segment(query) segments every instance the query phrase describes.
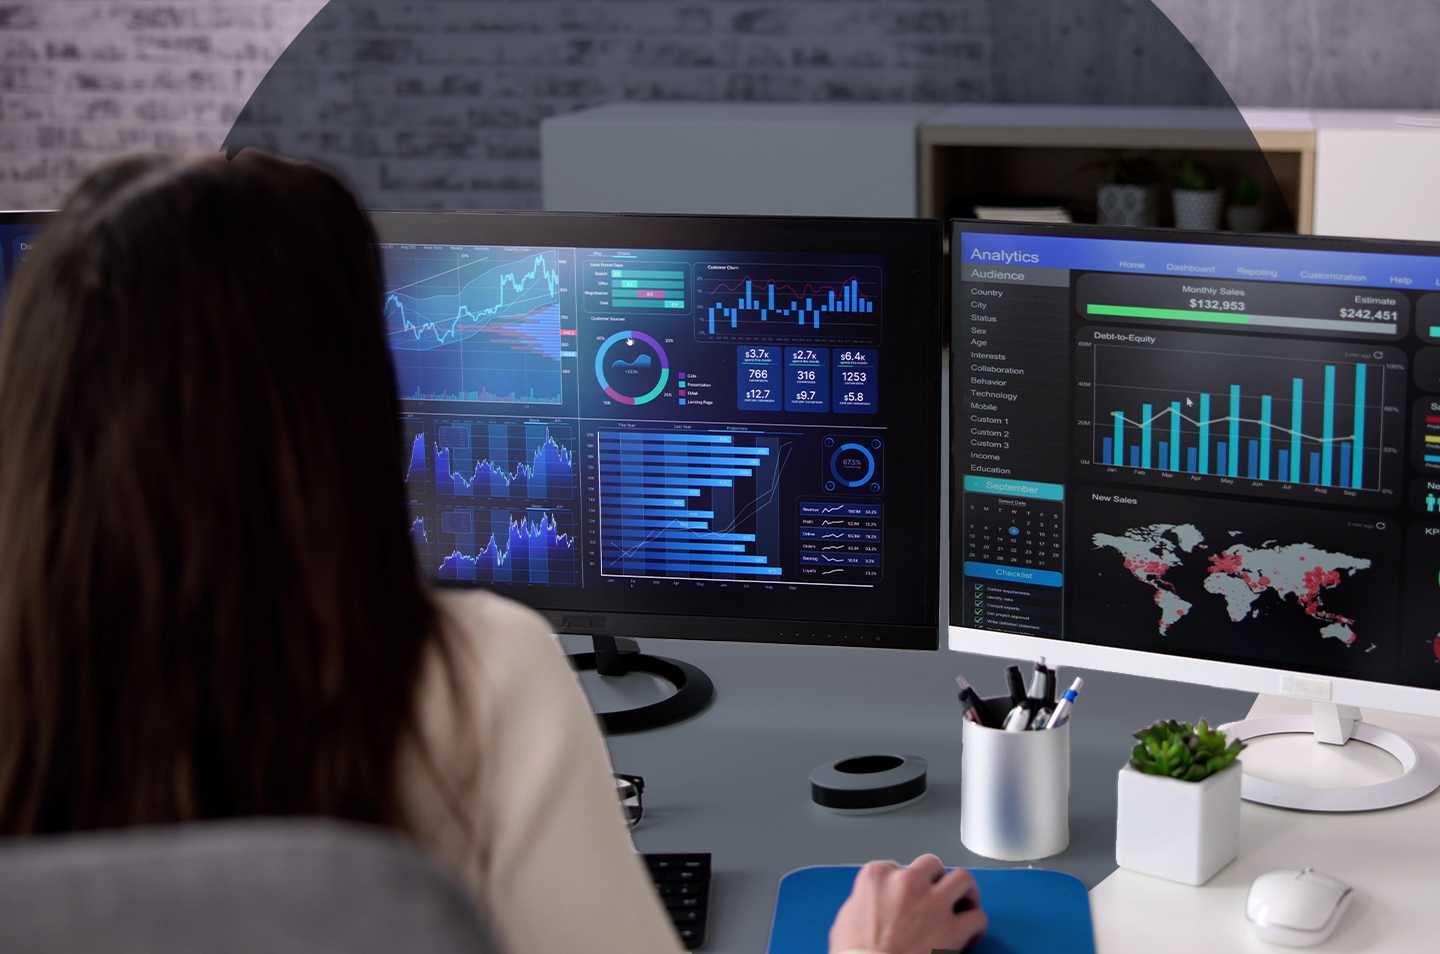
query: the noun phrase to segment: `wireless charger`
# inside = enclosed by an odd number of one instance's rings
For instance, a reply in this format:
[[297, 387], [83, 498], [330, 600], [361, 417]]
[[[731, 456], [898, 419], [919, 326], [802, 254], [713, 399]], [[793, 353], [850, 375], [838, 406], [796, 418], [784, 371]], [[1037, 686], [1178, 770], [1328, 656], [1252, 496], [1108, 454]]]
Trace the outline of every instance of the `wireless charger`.
[[842, 814], [868, 814], [892, 810], [912, 803], [924, 795], [927, 788], [927, 761], [921, 757], [878, 754], [847, 758], [817, 767], [810, 775], [812, 801], [823, 807]]

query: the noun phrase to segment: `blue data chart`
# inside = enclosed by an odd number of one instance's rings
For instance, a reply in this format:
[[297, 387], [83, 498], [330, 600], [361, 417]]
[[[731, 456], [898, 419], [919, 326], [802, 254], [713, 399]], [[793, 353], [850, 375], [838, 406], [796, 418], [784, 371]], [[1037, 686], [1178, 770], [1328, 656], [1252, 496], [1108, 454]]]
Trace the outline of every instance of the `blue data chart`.
[[499, 497], [534, 501], [574, 499], [577, 495], [577, 466], [575, 462], [575, 430], [573, 422], [538, 422], [485, 418], [455, 418], [438, 416], [413, 416], [407, 420], [408, 448], [407, 484], [415, 496], [431, 492], [440, 497]]
[[695, 328], [697, 340], [759, 340], [779, 342], [811, 341], [877, 343], [880, 337], [883, 296], [883, 269], [874, 266], [722, 263], [700, 262], [694, 270]]
[[1094, 340], [1082, 333], [1078, 351], [1083, 407], [1081, 462], [1144, 481], [1185, 479], [1199, 487], [1244, 482], [1247, 489], [1277, 496], [1349, 491], [1382, 507], [1398, 492], [1404, 427], [1393, 398], [1404, 393], [1407, 373], [1404, 354], [1391, 347], [1357, 349], [1323, 344], [1226, 339], [1182, 334], [1144, 336], [1141, 343]]
[[822, 454], [821, 486], [829, 493], [878, 494], [883, 491], [884, 440], [876, 435], [842, 435], [832, 434], [825, 436], [821, 442]]
[[873, 583], [881, 577], [883, 546], [883, 505], [878, 502], [853, 502], [830, 500], [801, 500], [798, 505], [799, 575], [830, 583], [853, 582]]
[[562, 354], [569, 283], [562, 274], [561, 256], [557, 250], [529, 251], [502, 248], [386, 245], [382, 247], [388, 285], [384, 303], [385, 321], [402, 397], [408, 400], [557, 405], [563, 403]]
[[773, 582], [783, 575], [780, 554], [782, 533], [781, 488], [795, 444], [789, 436], [766, 432], [725, 432], [606, 429], [597, 433], [601, 569], [604, 576]]
[[412, 526], [412, 537], [435, 578], [442, 581], [550, 586], [576, 586], [579, 580], [573, 516], [568, 510], [540, 508], [517, 510], [454, 506], [440, 508], [435, 518], [417, 517]]

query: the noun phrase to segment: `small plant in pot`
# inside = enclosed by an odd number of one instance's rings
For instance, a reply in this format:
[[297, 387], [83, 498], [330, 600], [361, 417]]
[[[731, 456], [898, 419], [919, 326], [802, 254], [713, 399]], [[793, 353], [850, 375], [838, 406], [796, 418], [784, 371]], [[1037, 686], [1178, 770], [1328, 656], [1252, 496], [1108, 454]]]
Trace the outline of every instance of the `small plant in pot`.
[[1176, 228], [1215, 231], [1219, 226], [1224, 206], [1224, 191], [1217, 186], [1214, 177], [1208, 169], [1194, 159], [1186, 159], [1179, 167], [1172, 196]]
[[1138, 742], [1119, 774], [1116, 861], [1121, 867], [1191, 885], [1203, 885], [1238, 854], [1241, 799], [1241, 768], [1236, 759], [1245, 747], [1239, 740], [1228, 741], [1224, 733], [1210, 728], [1204, 719], [1193, 725], [1172, 720], [1156, 723], [1134, 735]]
[[1266, 216], [1259, 185], [1252, 178], [1244, 177], [1236, 184], [1226, 211], [1226, 224], [1230, 230], [1240, 232], [1259, 232], [1264, 227]]
[[1100, 164], [1104, 171], [1105, 181], [1097, 189], [1097, 222], [1102, 225], [1127, 226], [1155, 226], [1158, 221], [1158, 202], [1160, 174], [1155, 163], [1147, 156], [1115, 153]]

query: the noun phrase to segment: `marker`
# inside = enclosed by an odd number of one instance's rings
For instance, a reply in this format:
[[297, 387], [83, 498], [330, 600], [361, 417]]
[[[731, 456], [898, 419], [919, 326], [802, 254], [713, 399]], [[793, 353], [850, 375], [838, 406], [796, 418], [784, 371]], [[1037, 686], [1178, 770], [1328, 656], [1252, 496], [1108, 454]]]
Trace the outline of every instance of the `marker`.
[[966, 678], [962, 675], [957, 675], [955, 679], [958, 689], [958, 698], [963, 708], [963, 717], [975, 724], [985, 727], [989, 727], [985, 720], [980, 698]]
[[1004, 731], [1009, 732], [1021, 732], [1029, 728], [1033, 712], [1025, 703], [1012, 708], [1005, 718]]
[[1046, 726], [1047, 730], [1055, 728], [1066, 718], [1071, 707], [1078, 697], [1080, 691], [1084, 685], [1083, 677], [1077, 677], [1058, 702]]
[[1041, 705], [1045, 700], [1046, 673], [1049, 672], [1043, 656], [1036, 663], [1033, 670], [1029, 689], [1027, 693], [1027, 700], [1035, 706]]
[[1022, 675], [1019, 667], [1011, 664], [1006, 670], [1007, 683], [1012, 707], [1021, 707], [1026, 700], [1026, 692]]

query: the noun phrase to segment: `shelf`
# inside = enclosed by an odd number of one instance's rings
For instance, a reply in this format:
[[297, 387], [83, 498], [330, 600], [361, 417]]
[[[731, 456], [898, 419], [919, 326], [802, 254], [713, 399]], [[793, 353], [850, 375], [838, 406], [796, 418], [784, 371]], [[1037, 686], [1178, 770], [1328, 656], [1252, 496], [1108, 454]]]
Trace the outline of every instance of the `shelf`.
[[[1304, 233], [1313, 231], [1316, 135], [1310, 112], [1291, 110], [1247, 110], [1238, 115], [1234, 109], [976, 104], [946, 108], [929, 116], [920, 126], [920, 214], [941, 217], [965, 214], [975, 198], [1003, 195], [1021, 199], [1062, 201], [1080, 221], [1095, 221], [1095, 192], [1103, 182], [1104, 161], [1118, 151], [1148, 156], [1168, 176], [1184, 158], [1195, 158], [1210, 167], [1223, 187], [1231, 187], [1243, 177], [1278, 186], [1279, 194], [1266, 197], [1271, 208], [1270, 229]], [[1161, 198], [1162, 225], [1170, 204]]]

